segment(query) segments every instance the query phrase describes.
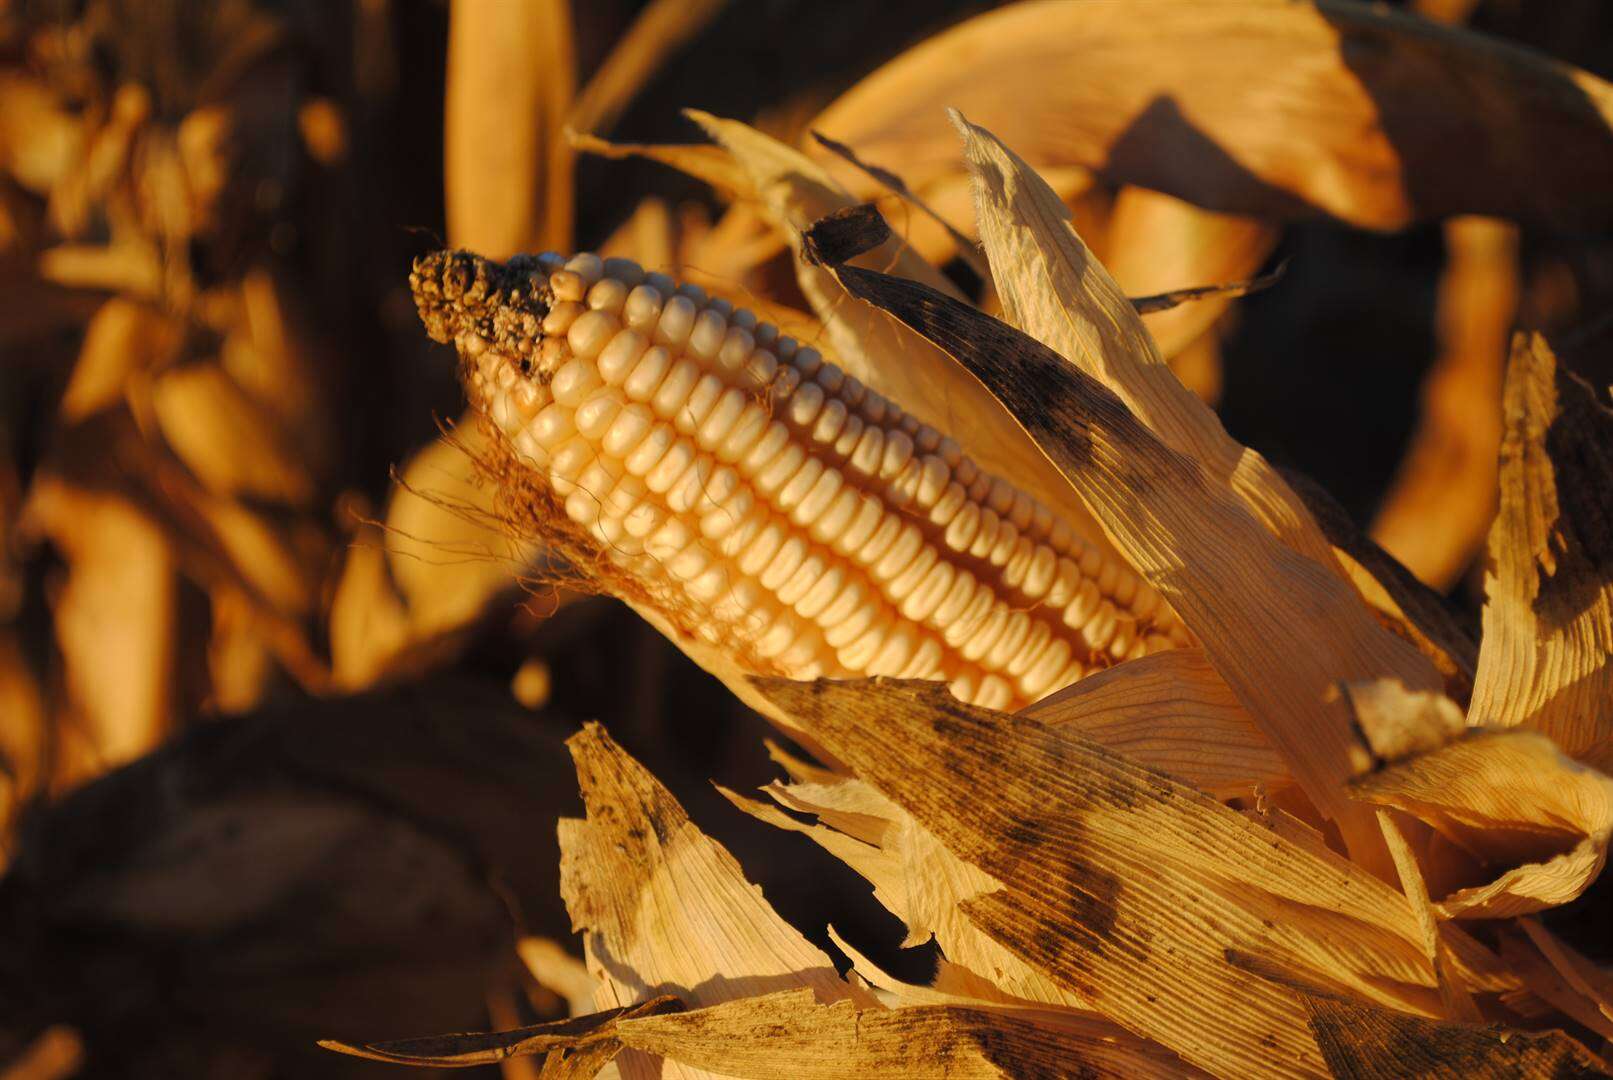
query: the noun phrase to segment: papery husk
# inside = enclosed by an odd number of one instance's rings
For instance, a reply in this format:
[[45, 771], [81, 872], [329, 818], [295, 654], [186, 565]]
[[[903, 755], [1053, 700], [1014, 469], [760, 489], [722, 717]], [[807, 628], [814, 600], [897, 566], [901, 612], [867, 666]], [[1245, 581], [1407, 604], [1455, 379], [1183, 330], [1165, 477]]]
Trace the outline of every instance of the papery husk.
[[1436, 591], [1428, 587], [1360, 530], [1345, 510], [1326, 490], [1309, 477], [1289, 468], [1281, 471], [1289, 487], [1301, 498], [1334, 548], [1340, 568], [1385, 628], [1409, 642], [1432, 663], [1444, 680], [1446, 693], [1461, 704], [1471, 697], [1479, 646]]
[[729, 0], [653, 0], [643, 7], [578, 94], [568, 117], [568, 126], [584, 132], [610, 129], [630, 102], [668, 58], [701, 33], [728, 5]]
[[[729, 853], [699, 831], [668, 791], [612, 741], [599, 725], [592, 724], [568, 741], [578, 772], [588, 819], [561, 819], [561, 891], [572, 917], [573, 929], [583, 933], [588, 966], [599, 981], [594, 1003], [602, 1010], [632, 1005], [656, 994], [671, 993], [694, 1008], [770, 991], [804, 989], [823, 1002], [867, 996], [840, 980], [830, 959], [775, 914]], [[669, 1065], [663, 1071], [652, 1059], [627, 1055], [617, 1061], [623, 1076], [710, 1076], [698, 1068]]]
[[1444, 837], [1490, 868], [1493, 880], [1438, 898], [1434, 909], [1444, 918], [1501, 918], [1533, 913], [1575, 899], [1601, 872], [1613, 832], [1613, 779], [1570, 759], [1547, 738], [1531, 731], [1473, 731], [1446, 746], [1417, 756], [1357, 780], [1351, 789], [1358, 798], [1403, 810], [1436, 828]]
[[1294, 782], [1288, 767], [1208, 661], [1200, 648], [1171, 650], [1131, 661], [1088, 677], [1022, 710], [1022, 714], [1062, 731], [1077, 734], [1219, 798], [1252, 795], [1258, 788], [1279, 788]]
[[72, 721], [86, 736], [97, 771], [132, 760], [157, 746], [170, 732], [176, 695], [178, 610], [176, 553], [158, 523], [122, 493], [81, 486], [60, 475], [37, 473], [23, 511], [22, 530], [35, 540], [48, 540], [66, 562], [67, 574], [52, 604], [56, 642], [61, 654]]
[[1104, 1024], [1035, 1011], [986, 1007], [977, 1002], [959, 1001], [888, 1008], [845, 1000], [823, 1004], [809, 990], [799, 989], [738, 998], [688, 1012], [671, 995], [574, 1019], [493, 1033], [450, 1035], [377, 1044], [321, 1043], [325, 1048], [388, 1063], [448, 1067], [488, 1064], [544, 1053], [543, 1080], [591, 1076], [623, 1046], [667, 1059], [667, 1074], [770, 1078], [899, 1077], [944, 1080], [1000, 1080], [1028, 1076], [1077, 1075], [1095, 1078], [1200, 1076], [1166, 1054]]
[[[1084, 166], [1112, 181], [1155, 189], [1212, 210], [1286, 220], [1326, 214], [1367, 229], [1399, 229], [1418, 219], [1479, 212], [1566, 228], [1604, 228], [1613, 218], [1613, 197], [1603, 179], [1613, 172], [1613, 88], [1593, 75], [1519, 47], [1379, 8], [1340, 2], [1150, 0], [1147, 4], [1021, 3], [976, 17], [901, 54], [842, 96], [810, 124], [874, 162], [897, 168], [918, 191], [957, 169], [941, 110], [952, 106], [977, 117], [1036, 166]], [[833, 173], [863, 198], [874, 192], [853, 170], [830, 162]]]
[[[382, 522], [361, 522], [351, 545], [330, 606], [328, 621], [333, 672], [343, 687], [358, 689], [431, 658], [449, 657], [502, 594], [514, 595], [523, 582], [540, 572], [541, 548], [533, 539], [511, 534], [496, 513], [492, 483], [482, 475], [477, 456], [485, 451], [487, 433], [469, 416], [448, 432], [419, 449], [400, 469]], [[545, 614], [557, 604], [539, 605]]]
[[[1378, 1009], [1439, 1017], [1442, 1007], [1419, 923], [1406, 898], [1357, 866], [1265, 827], [1203, 795], [1084, 740], [1032, 720], [964, 706], [933, 685], [889, 680], [801, 683], [758, 679], [759, 685], [871, 785], [909, 811], [948, 850], [996, 880], [1001, 888], [966, 901], [960, 909], [980, 930], [1129, 1030], [1171, 1048], [1192, 1064], [1223, 1076], [1327, 1076], [1326, 1063], [1306, 1000], [1268, 978], [1275, 971]], [[1449, 940], [1465, 968], [1483, 952], [1458, 935]]]
[[840, 1080], [845, 1077], [897, 1076], [917, 1080], [992, 1080], [1033, 1076], [1134, 1077], [1180, 1076], [1181, 1070], [1128, 1046], [1028, 1013], [957, 1005], [898, 1008], [860, 1007], [854, 1001], [820, 1003], [806, 990], [740, 999], [694, 1011], [617, 1022], [618, 1037], [627, 1045], [710, 1070], [713, 1075], [759, 1078], [796, 1077], [806, 1080]]
[[297, 447], [274, 425], [273, 421], [222, 368], [209, 362], [178, 367], [157, 378], [151, 388], [150, 406], [167, 444], [209, 490], [222, 495], [259, 499], [294, 506], [306, 506], [314, 492], [314, 481]]
[[[1059, 473], [1000, 404], [955, 359], [883, 314], [851, 301], [826, 268], [797, 259], [797, 281], [822, 322], [834, 361], [850, 374], [946, 434], [952, 435], [984, 469], [1011, 480], [1062, 516], [1087, 539], [1107, 545], [1095, 523]], [[766, 208], [775, 225], [798, 250], [800, 233], [821, 217], [856, 204], [822, 168], [796, 150], [744, 124], [690, 109], [688, 113], [746, 169], [754, 197]], [[957, 298], [957, 288], [906, 245], [894, 237], [866, 254], [862, 262]]]
[[1391, 488], [1383, 497], [1372, 525], [1372, 536], [1400, 563], [1433, 587], [1447, 591], [1459, 580], [1481, 548], [1495, 512], [1498, 451], [1502, 432], [1501, 392], [1509, 339], [1517, 315], [1519, 290], [1518, 229], [1509, 222], [1463, 216], [1444, 223], [1446, 262], [1439, 285], [1436, 315], [1438, 350], [1421, 389], [1421, 416]]
[[1518, 973], [1529, 990], [1576, 1022], [1606, 1039], [1613, 1039], [1613, 980], [1606, 971], [1568, 947], [1532, 918], [1525, 916], [1496, 934], [1501, 959]]
[[[1207, 655], [1322, 813], [1338, 820], [1353, 853], [1383, 873], [1389, 872], [1374, 819], [1345, 798], [1341, 784], [1364, 767], [1345, 712], [1323, 699], [1335, 681], [1393, 675], [1416, 689], [1438, 686], [1436, 671], [1411, 647], [1383, 630], [1336, 570], [1330, 546], [1295, 495], [1260, 459], [1227, 437], [1215, 418], [1161, 363], [1134, 310], [1069, 228], [1053, 195], [1014, 154], [981, 129], [966, 125], [967, 153], [982, 181], [978, 191], [983, 234], [1008, 314], [1059, 344], [1068, 357], [962, 304], [900, 279], [839, 263], [848, 253], [865, 249], [877, 230], [834, 253], [820, 251], [852, 293], [895, 315], [952, 354], [1000, 398], [1080, 494], [1118, 551], [1161, 592], [1203, 644]], [[1102, 382], [1077, 365], [1101, 365]]]
[[1326, 995], [1300, 993], [1331, 1076], [1370, 1078], [1426, 1077], [1432, 1080], [1472, 1080], [1476, 1078], [1554, 1080], [1564, 1077], [1607, 1077], [1606, 1063], [1561, 1031], [1530, 1033], [1468, 1023], [1444, 1023], [1382, 1009]]
[[1613, 762], [1613, 517], [1608, 510], [1608, 493], [1613, 490], [1613, 413], [1604, 394], [1560, 367], [1550, 345], [1538, 333], [1515, 338], [1504, 394], [1506, 430], [1502, 445], [1500, 510], [1489, 534], [1482, 641], [1469, 722], [1498, 726], [1524, 726], [1545, 733], [1571, 756]]
[[[1211, 213], [1162, 193], [1128, 186], [1116, 195], [1100, 254], [1106, 268], [1125, 294], [1135, 297], [1250, 278], [1259, 270], [1276, 245], [1279, 230], [1266, 223], [1246, 217]], [[1234, 297], [1213, 295], [1141, 317], [1164, 360], [1171, 361], [1210, 330], [1231, 306]]]
[[130, 378], [138, 372], [158, 367], [174, 353], [178, 343], [178, 326], [150, 306], [116, 296], [104, 302], [84, 328], [83, 343], [59, 405], [59, 416], [69, 425], [123, 401]]
[[961, 905], [997, 887], [995, 881], [977, 867], [955, 856], [899, 805], [861, 780], [839, 778], [823, 784], [771, 785], [765, 790], [779, 805], [791, 811], [816, 815], [820, 824], [808, 825], [776, 808], [719, 788], [738, 808], [778, 828], [803, 833], [869, 881], [878, 900], [907, 927], [903, 947], [923, 945], [932, 935], [951, 965], [971, 980], [993, 987], [996, 996], [1017, 1002], [1087, 1010], [1091, 1001], [1080, 992], [1059, 983], [980, 930], [964, 915]]
[[530, 0], [519, 5], [456, 0], [451, 11], [445, 103], [445, 200], [450, 242], [500, 259], [525, 251], [570, 247], [574, 207], [570, 146], [560, 135], [575, 90], [571, 7], [560, 0]]
[[621, 1044], [615, 1033], [618, 1020], [683, 1008], [673, 995], [662, 995], [638, 1004], [594, 1012], [570, 1019], [543, 1023], [505, 1031], [443, 1035], [386, 1042], [358, 1044], [328, 1039], [319, 1041], [323, 1048], [356, 1057], [393, 1064], [445, 1068], [493, 1064], [541, 1054], [546, 1056], [541, 1080], [563, 1077], [591, 1078], [619, 1053]]

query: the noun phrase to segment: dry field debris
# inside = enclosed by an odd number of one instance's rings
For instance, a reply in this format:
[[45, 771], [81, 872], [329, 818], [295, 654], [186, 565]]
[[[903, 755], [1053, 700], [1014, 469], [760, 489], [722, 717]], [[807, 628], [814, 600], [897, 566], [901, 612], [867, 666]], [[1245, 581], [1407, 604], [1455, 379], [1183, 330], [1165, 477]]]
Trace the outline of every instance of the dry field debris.
[[[1613, 22], [1488, 0], [1371, 6], [1339, 0], [1025, 0], [917, 26], [900, 13], [840, 14], [884, 34], [858, 67], [825, 43], [821, 80], [729, 108], [768, 80], [712, 67], [762, 19], [812, 53], [804, 15], [717, 0], [321, 5], [0, 2], [0, 723], [0, 1080], [111, 1076], [380, 1076], [465, 1067], [516, 1079], [681, 1077], [1613, 1077], [1613, 897], [1605, 872], [1613, 818], [1613, 84], [1520, 38], [1613, 67]], [[1374, 319], [1415, 323], [1422, 396], [1397, 403], [1405, 428], [1368, 501], [1340, 498], [1232, 422], [1251, 360], [1290, 319], [1320, 337], [1255, 369], [1259, 378], [1343, 354]], [[1413, 294], [1359, 311], [1330, 278], [1370, 244]], [[1264, 395], [1257, 407], [1307, 417], [1332, 403]], [[667, 84], [707, 108], [665, 106]]]

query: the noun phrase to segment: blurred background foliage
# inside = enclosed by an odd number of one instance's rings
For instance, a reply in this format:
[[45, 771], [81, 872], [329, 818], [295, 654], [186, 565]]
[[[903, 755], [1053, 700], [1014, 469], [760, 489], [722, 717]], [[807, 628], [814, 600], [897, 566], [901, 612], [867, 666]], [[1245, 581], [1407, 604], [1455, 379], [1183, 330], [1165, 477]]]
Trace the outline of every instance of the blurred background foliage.
[[[784, 246], [752, 211], [664, 164], [573, 153], [566, 127], [626, 144], [698, 141], [680, 108], [697, 107], [802, 143], [812, 117], [885, 61], [991, 3], [533, 2], [490, 15], [493, 0], [0, 0], [0, 844], [0, 1056], [22, 1076], [294, 1076], [362, 1074], [367, 1066], [313, 1051], [315, 1036], [381, 1038], [563, 1015], [568, 926], [555, 889], [554, 819], [579, 805], [560, 739], [594, 717], [669, 785], [705, 830], [734, 849], [780, 911], [821, 944], [826, 920], [897, 969], [923, 971], [928, 951], [894, 955], [899, 932], [847, 872], [805, 841], [728, 812], [709, 781], [743, 789], [769, 778], [764, 724], [621, 606], [546, 583], [541, 553], [487, 529], [459, 440], [472, 441], [450, 357], [422, 334], [406, 289], [409, 260], [445, 240], [499, 254], [534, 246], [600, 248], [687, 268], [733, 292], [803, 309]], [[1474, 568], [1492, 509], [1502, 356], [1515, 323], [1585, 337], [1613, 305], [1613, 246], [1606, 236], [1463, 218], [1374, 233], [1319, 216], [1280, 227], [1233, 221], [1197, 254], [1117, 208], [1147, 201], [1099, 179], [1071, 199], [1078, 223], [1120, 277], [1181, 272], [1180, 288], [1287, 266], [1268, 291], [1209, 311], [1173, 352], [1178, 374], [1217, 406], [1234, 437], [1319, 481], [1474, 626], [1481, 595]], [[1601, 0], [1431, 0], [1410, 6], [1613, 77], [1613, 9]], [[969, 291], [983, 282], [944, 240], [926, 249]], [[1613, 349], [1577, 353], [1582, 373], [1605, 386]]]

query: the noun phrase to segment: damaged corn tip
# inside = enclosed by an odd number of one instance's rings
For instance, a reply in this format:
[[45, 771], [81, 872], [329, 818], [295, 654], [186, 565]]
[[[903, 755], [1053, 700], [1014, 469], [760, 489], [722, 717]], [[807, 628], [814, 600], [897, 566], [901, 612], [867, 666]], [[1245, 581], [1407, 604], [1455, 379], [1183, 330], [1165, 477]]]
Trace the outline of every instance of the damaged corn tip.
[[560, 511], [682, 629], [730, 651], [744, 666], [797, 678], [878, 675], [945, 680], [964, 701], [1002, 709], [1020, 707], [1119, 660], [1189, 644], [1192, 637], [1156, 591], [1030, 496], [978, 467], [959, 445], [754, 315], [625, 260], [545, 254], [495, 263], [464, 252], [440, 252], [418, 261], [410, 282], [430, 335], [458, 346], [469, 396], [503, 435], [519, 464], [540, 474]]

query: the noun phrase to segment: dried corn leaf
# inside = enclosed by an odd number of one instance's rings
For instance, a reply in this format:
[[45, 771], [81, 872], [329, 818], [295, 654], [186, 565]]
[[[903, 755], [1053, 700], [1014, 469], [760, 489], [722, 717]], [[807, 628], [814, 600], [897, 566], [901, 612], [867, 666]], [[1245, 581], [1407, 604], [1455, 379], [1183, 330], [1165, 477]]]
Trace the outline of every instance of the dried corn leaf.
[[[956, 117], [975, 178], [980, 231], [994, 266], [1001, 268], [997, 283], [1007, 319], [1104, 384], [1169, 447], [1192, 458], [1216, 491], [1225, 490], [1295, 552], [1331, 570], [1340, 567], [1332, 546], [1303, 500], [1260, 455], [1231, 439], [1214, 414], [1160, 362], [1160, 353], [1112, 280], [1075, 233], [1058, 198], [1020, 158], [989, 133]], [[1368, 613], [1325, 582], [1337, 617], [1359, 637], [1359, 661], [1405, 678], [1427, 679], [1430, 671], [1390, 640], [1367, 627]], [[1401, 635], [1425, 648], [1440, 628]], [[1373, 595], [1384, 587], [1364, 578], [1360, 585]], [[1456, 660], [1446, 660], [1441, 669], [1459, 668]]]
[[1361, 596], [1388, 629], [1410, 642], [1431, 661], [1446, 682], [1446, 693], [1465, 703], [1471, 695], [1479, 646], [1448, 609], [1439, 595], [1421, 582], [1360, 530], [1348, 514], [1317, 482], [1294, 470], [1282, 471], [1290, 488], [1302, 499], [1333, 546], [1340, 565]]
[[1381, 1006], [1437, 1016], [1441, 1008], [1419, 925], [1405, 897], [1352, 864], [1319, 855], [1209, 798], [1084, 740], [1032, 720], [963, 706], [936, 686], [887, 680], [811, 684], [759, 679], [757, 684], [872, 785], [907, 809], [953, 853], [996, 879], [1003, 887], [962, 904], [976, 926], [1134, 1033], [1156, 1041], [1210, 1072], [1241, 1076], [1323, 1075], [1323, 1060], [1302, 1001], [1254, 972], [1273, 969]]
[[[1276, 245], [1277, 230], [1268, 224], [1246, 218], [1210, 213], [1168, 195], [1130, 186], [1117, 193], [1102, 250], [1103, 264], [1126, 294], [1135, 297], [1252, 278]], [[1172, 359], [1207, 332], [1229, 307], [1234, 296], [1223, 293], [1176, 305], [1141, 317], [1164, 359]]]
[[[1322, 1064], [1301, 1002], [1254, 974], [1261, 969], [1279, 970], [1383, 1006], [1439, 1017], [1440, 1006], [1420, 929], [1406, 898], [1351, 864], [1297, 844], [1210, 799], [1083, 740], [1027, 719], [966, 707], [932, 685], [881, 680], [854, 683], [758, 681], [758, 685], [870, 783], [907, 809], [951, 851], [1001, 882], [1001, 889], [962, 904], [973, 923], [1126, 1028], [1161, 1043], [1204, 1069], [1231, 1075], [1317, 1075]], [[1460, 937], [1449, 940], [1465, 965], [1481, 957]], [[1208, 1029], [1224, 1034], [1211, 1046], [1201, 1037]]]
[[996, 997], [1022, 1002], [1076, 1008], [1087, 1007], [1087, 999], [1055, 981], [982, 932], [964, 915], [960, 905], [997, 887], [991, 876], [952, 854], [906, 810], [860, 780], [842, 778], [827, 784], [771, 785], [766, 791], [773, 799], [794, 812], [817, 815], [820, 824], [807, 825], [773, 808], [719, 788], [740, 809], [776, 827], [805, 834], [869, 881], [878, 900], [908, 927], [904, 947], [922, 945], [933, 935], [949, 962], [975, 982], [993, 987]]
[[1472, 722], [1502, 726], [1524, 725], [1545, 733], [1571, 755], [1604, 754], [1613, 736], [1613, 521], [1606, 494], [1613, 489], [1613, 412], [1599, 393], [1560, 366], [1544, 337], [1520, 335], [1514, 343], [1505, 389], [1506, 430], [1502, 447], [1500, 511], [1490, 533], [1482, 643], [1470, 716]]
[[311, 500], [315, 483], [297, 449], [223, 368], [207, 362], [175, 368], [160, 376], [151, 387], [151, 407], [166, 441], [204, 485], [215, 494], [258, 499], [300, 507]]
[[851, 1001], [822, 1004], [802, 989], [740, 999], [691, 1012], [617, 1021], [617, 1033], [622, 1043], [725, 1076], [838, 1080], [847, 1077], [895, 1077], [946, 1080], [1048, 1076], [1116, 1077], [1181, 1076], [1181, 1070], [1129, 1042], [1118, 1044], [1031, 1013], [964, 1006], [862, 1007]]
[[541, 554], [534, 542], [510, 536], [495, 517], [493, 487], [478, 474], [477, 457], [484, 452], [487, 435], [481, 425], [463, 418], [450, 434], [431, 441], [404, 464], [386, 510], [385, 539], [388, 567], [407, 606], [414, 638], [424, 638], [462, 627], [481, 614], [495, 595], [513, 586]]
[[1559, 1030], [1537, 1034], [1463, 1023], [1445, 1023], [1316, 994], [1301, 994], [1330, 1075], [1373, 1080], [1414, 1076], [1431, 1080], [1526, 1080], [1560, 1080], [1565, 1077], [1608, 1077], [1605, 1063]]
[[526, 937], [517, 942], [517, 952], [528, 972], [538, 984], [562, 997], [567, 1003], [571, 1015], [579, 1017], [593, 1011], [594, 980], [584, 964], [553, 939], [538, 937]]
[[158, 367], [177, 344], [177, 324], [161, 316], [152, 307], [116, 296], [106, 301], [94, 314], [84, 332], [84, 342], [59, 405], [61, 419], [71, 425], [100, 410], [122, 402], [132, 374]]
[[[1602, 227], [1613, 219], [1613, 199], [1603, 178], [1613, 173], [1613, 88], [1594, 76], [1519, 48], [1382, 9], [1337, 2], [1200, 3], [1195, 0], [1153, 0], [1144, 14], [1130, 4], [1021, 3], [977, 17], [904, 53], [842, 96], [810, 124], [875, 162], [900, 162], [908, 182], [919, 190], [956, 167], [940, 110], [951, 105], [978, 117], [1038, 165], [1081, 165], [1117, 182], [1152, 188], [1217, 211], [1296, 219], [1322, 212], [1366, 228], [1397, 229], [1419, 218], [1471, 212], [1577, 227]], [[872, 194], [848, 168], [843, 179], [860, 196]]]
[[[614, 743], [598, 724], [591, 724], [569, 741], [589, 817], [560, 821], [561, 890], [572, 916], [573, 928], [583, 933], [588, 964], [599, 981], [595, 1004], [604, 1010], [629, 1005], [670, 992], [695, 1008], [751, 994], [802, 987], [826, 1003], [861, 994], [840, 979], [828, 957], [776, 915], [728, 852], [700, 832], [667, 790]], [[670, 1068], [659, 1074], [653, 1061], [627, 1056], [618, 1061], [625, 1077], [652, 1075], [704, 1076], [702, 1070]]]
[[1519, 304], [1518, 231], [1514, 224], [1469, 216], [1444, 223], [1447, 260], [1439, 285], [1436, 320], [1439, 349], [1421, 390], [1421, 416], [1392, 487], [1383, 499], [1372, 526], [1373, 538], [1420, 579], [1443, 591], [1455, 585], [1480, 549], [1495, 512], [1498, 450], [1502, 433], [1501, 396], [1504, 363]]
[[1022, 710], [1022, 714], [1065, 732], [1081, 735], [1131, 759], [1221, 798], [1252, 794], [1256, 786], [1281, 787], [1293, 782], [1283, 761], [1199, 649], [1177, 649], [1134, 660], [1089, 677]]
[[1261, 456], [1231, 439], [1212, 411], [1188, 391], [1164, 365], [1156, 344], [1116, 283], [1071, 227], [1068, 213], [1050, 187], [1021, 158], [989, 132], [953, 114], [964, 143], [965, 159], [975, 180], [976, 210], [981, 237], [992, 263], [1005, 320], [1054, 350], [1072, 365], [1106, 385], [1168, 447], [1194, 459], [1216, 486], [1228, 489], [1263, 523], [1294, 550], [1328, 566], [1332, 551], [1302, 505]]
[[445, 107], [445, 195], [449, 240], [500, 259], [523, 251], [570, 247], [573, 207], [571, 148], [560, 134], [575, 89], [570, 5], [562, 0], [537, 0], [516, 4], [472, 0], [455, 0], [451, 10]]
[[173, 704], [177, 631], [176, 558], [167, 537], [153, 520], [120, 494], [83, 488], [52, 474], [37, 475], [23, 512], [23, 532], [49, 539], [67, 563], [67, 575], [54, 600], [54, 626], [65, 669], [68, 697], [101, 768], [124, 763], [154, 748], [167, 734]]
[[668, 59], [705, 28], [727, 6], [728, 0], [654, 0], [643, 7], [579, 94], [568, 119], [568, 125], [586, 133], [610, 128], [643, 86]]
[[[1575, 1022], [1607, 1039], [1613, 1039], [1613, 1007], [1608, 1004], [1611, 999], [1597, 993], [1597, 989], [1580, 977], [1581, 968], [1557, 962], [1553, 955], [1567, 950], [1531, 918], [1518, 919], [1516, 925], [1503, 928], [1497, 935], [1499, 951], [1503, 961], [1519, 974], [1528, 989]], [[1578, 961], [1591, 971], [1593, 979], [1605, 984], [1609, 977], [1579, 956]]]
[[1613, 973], [1595, 964], [1562, 941], [1532, 917], [1518, 920], [1517, 924], [1569, 985], [1596, 1005], [1605, 1018], [1613, 1022]]
[[[821, 320], [836, 361], [852, 376], [902, 405], [903, 409], [943, 431], [968, 433], [968, 450], [983, 468], [1008, 478], [1066, 518], [1085, 537], [1100, 542], [1101, 533], [1079, 501], [1071, 496], [1069, 485], [996, 399], [945, 352], [879, 312], [850, 301], [826, 268], [797, 260], [797, 281]], [[689, 114], [746, 168], [756, 197], [767, 209], [777, 228], [798, 248], [800, 233], [818, 218], [853, 205], [853, 200], [815, 163], [797, 151], [744, 124], [689, 109]], [[949, 281], [900, 240], [891, 236], [866, 254], [863, 261], [952, 297], [959, 295]]]
[[[1199, 461], [1161, 442], [1114, 392], [1037, 341], [970, 308], [910, 282], [848, 265], [836, 265], [838, 277], [853, 294], [895, 315], [955, 356], [1002, 399], [1080, 493], [1117, 548], [1160, 591], [1204, 644], [1206, 654], [1319, 809], [1337, 820], [1356, 858], [1388, 872], [1375, 820], [1343, 794], [1342, 783], [1366, 766], [1344, 709], [1323, 699], [1335, 681], [1393, 675], [1417, 689], [1437, 686], [1436, 673], [1412, 648], [1382, 630], [1343, 579], [1273, 536]], [[1057, 293], [988, 238], [988, 251], [1005, 282], [1029, 283], [1049, 318], [1080, 327], [1094, 349], [1124, 371], [1162, 374], [1194, 410], [1215, 421], [1161, 364], [1134, 364], [1136, 342], [1148, 342], [1134, 311], [1083, 248], [1067, 246], [1083, 275]], [[983, 221], [994, 189], [1012, 206], [1019, 178], [1036, 179], [1002, 144], [972, 128], [972, 151], [981, 154]], [[1331, 559], [1331, 549], [1293, 494], [1281, 482], [1250, 484], [1248, 498], [1285, 494], [1296, 510], [1291, 522]], [[1028, 236], [1011, 251], [1045, 266], [1041, 247]], [[1079, 243], [1060, 218], [1052, 218], [1043, 232]], [[1036, 200], [1024, 212], [1047, 214], [1046, 200]], [[854, 237], [840, 255], [867, 246]], [[1026, 230], [1005, 214], [1004, 230]]]
[[731, 197], [749, 192], [749, 181], [740, 165], [720, 147], [705, 145], [614, 143], [588, 133], [568, 131], [567, 138], [576, 150], [616, 160], [639, 157], [657, 161], [711, 185], [719, 194]]
[[333, 680], [344, 689], [364, 688], [383, 676], [411, 638], [409, 614], [388, 572], [384, 534], [377, 526], [361, 527], [353, 536], [330, 602], [327, 626]]
[[1527, 731], [1475, 731], [1441, 748], [1422, 753], [1357, 780], [1352, 789], [1358, 798], [1403, 810], [1430, 824], [1451, 842], [1500, 873], [1486, 883], [1459, 890], [1437, 901], [1435, 908], [1442, 917], [1497, 918], [1526, 914], [1570, 901], [1580, 894], [1603, 868], [1613, 830], [1613, 779], [1572, 760], [1543, 736]]
[[453, 1034], [370, 1044], [354, 1044], [333, 1040], [320, 1040], [324, 1048], [361, 1058], [389, 1063], [444, 1068], [491, 1064], [516, 1058], [554, 1052], [589, 1053], [601, 1042], [610, 1059], [620, 1045], [614, 1033], [620, 1019], [681, 1009], [678, 999], [666, 994], [635, 1005], [610, 1009], [575, 1018], [497, 1032]]

